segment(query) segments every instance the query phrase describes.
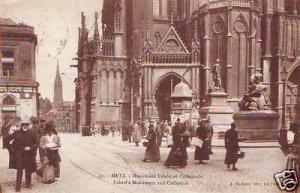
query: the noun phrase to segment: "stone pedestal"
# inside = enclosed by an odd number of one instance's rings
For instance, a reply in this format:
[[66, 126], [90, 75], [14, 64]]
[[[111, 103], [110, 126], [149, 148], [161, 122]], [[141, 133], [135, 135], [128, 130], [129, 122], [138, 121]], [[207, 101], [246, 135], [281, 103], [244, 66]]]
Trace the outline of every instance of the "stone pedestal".
[[220, 138], [221, 137], [223, 136], [225, 131], [230, 128], [230, 126], [233, 121], [233, 114], [234, 112], [230, 106], [227, 101], [227, 96], [228, 96], [225, 92], [221, 91], [210, 92], [206, 97], [206, 102], [204, 106], [205, 107], [200, 108], [199, 113], [201, 119], [206, 119], [209, 115], [210, 119], [210, 122], [214, 128], [214, 132], [218, 134]]
[[279, 115], [277, 112], [269, 110], [264, 110], [262, 111], [243, 111], [235, 113], [233, 117], [234, 121], [236, 124], [236, 129], [239, 133], [239, 137], [244, 139], [247, 140], [277, 140], [278, 138], [278, 133]]

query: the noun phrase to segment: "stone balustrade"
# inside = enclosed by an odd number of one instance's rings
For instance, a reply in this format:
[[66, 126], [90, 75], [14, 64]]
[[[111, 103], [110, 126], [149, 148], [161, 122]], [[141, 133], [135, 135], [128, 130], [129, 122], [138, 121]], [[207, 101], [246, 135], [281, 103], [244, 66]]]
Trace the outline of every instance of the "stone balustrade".
[[30, 34], [34, 34], [34, 28], [29, 26], [21, 25], [0, 25], [0, 33], [17, 33]]

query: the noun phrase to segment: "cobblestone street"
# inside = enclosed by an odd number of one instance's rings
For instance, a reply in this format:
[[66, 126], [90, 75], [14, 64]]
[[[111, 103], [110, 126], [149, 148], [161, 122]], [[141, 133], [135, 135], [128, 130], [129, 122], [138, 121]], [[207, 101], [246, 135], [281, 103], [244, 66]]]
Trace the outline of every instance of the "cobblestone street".
[[[23, 188], [21, 192], [28, 193], [39, 193], [42, 191], [45, 193], [85, 193], [89, 192], [94, 193], [129, 193], [138, 191], [148, 193], [160, 192], [165, 193], [188, 193], [211, 192], [236, 193], [254, 192], [261, 193], [273, 192], [272, 193], [280, 192], [273, 179], [273, 174], [282, 170], [285, 165], [285, 158], [280, 149], [275, 147], [269, 148], [243, 148], [247, 155], [243, 160], [239, 160], [237, 167], [239, 171], [235, 172], [227, 170], [224, 164], [225, 151], [223, 147], [217, 147], [213, 149], [214, 153], [210, 158], [209, 164], [199, 165], [194, 162], [193, 157], [194, 149], [189, 147], [188, 151], [189, 155], [188, 166], [182, 169], [169, 169], [163, 166], [163, 162], [167, 157], [169, 150], [168, 148], [161, 148], [161, 161], [158, 163], [148, 163], [142, 162], [145, 148], [141, 146], [137, 147], [127, 142], [122, 142], [120, 136], [112, 137], [93, 136], [84, 138], [76, 134], [61, 134], [62, 146], [60, 153], [62, 158], [61, 167], [61, 179], [50, 185], [45, 185], [37, 180], [35, 175], [33, 175], [33, 189], [27, 189]], [[15, 174], [15, 170], [7, 170], [8, 160], [8, 154], [7, 150], [0, 149], [0, 181], [5, 193], [14, 192]]]

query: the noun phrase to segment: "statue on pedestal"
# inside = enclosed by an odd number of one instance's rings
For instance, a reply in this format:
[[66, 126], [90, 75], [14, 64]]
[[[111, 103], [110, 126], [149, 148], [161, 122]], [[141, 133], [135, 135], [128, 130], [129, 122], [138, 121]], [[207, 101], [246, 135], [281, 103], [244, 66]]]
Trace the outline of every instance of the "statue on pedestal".
[[253, 74], [250, 79], [251, 79], [251, 83], [250, 84], [248, 93], [244, 95], [242, 99], [239, 103], [240, 112], [241, 111], [252, 111], [265, 110], [269, 110], [267, 97], [266, 96], [266, 92], [267, 88], [266, 86], [262, 84], [263, 77], [262, 74], [256, 73], [258, 74]]
[[211, 91], [223, 91], [221, 80], [221, 68], [219, 63], [219, 59], [218, 58], [216, 62], [213, 66], [212, 71], [212, 80]]

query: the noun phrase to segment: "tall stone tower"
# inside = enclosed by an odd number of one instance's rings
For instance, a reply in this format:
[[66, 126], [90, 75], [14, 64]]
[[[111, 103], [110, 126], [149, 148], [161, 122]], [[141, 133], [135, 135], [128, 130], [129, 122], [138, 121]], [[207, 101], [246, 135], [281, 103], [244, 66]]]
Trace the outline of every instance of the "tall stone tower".
[[55, 111], [59, 109], [63, 106], [63, 97], [62, 86], [62, 82], [60, 74], [58, 62], [57, 61], [56, 77], [55, 76], [54, 87], [54, 95], [53, 104], [53, 108]]

